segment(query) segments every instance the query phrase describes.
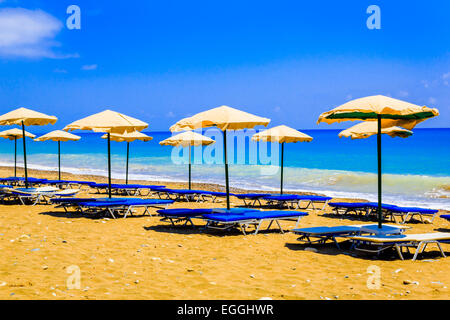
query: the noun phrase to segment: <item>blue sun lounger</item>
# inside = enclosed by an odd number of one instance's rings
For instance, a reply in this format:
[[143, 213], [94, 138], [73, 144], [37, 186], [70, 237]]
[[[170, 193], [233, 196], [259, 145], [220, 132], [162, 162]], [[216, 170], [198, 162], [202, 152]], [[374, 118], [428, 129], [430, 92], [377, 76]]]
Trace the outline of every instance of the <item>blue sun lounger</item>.
[[[227, 196], [228, 195], [224, 192], [210, 191], [202, 191], [199, 195], [201, 201], [206, 201], [206, 199], [204, 198], [210, 197], [213, 203], [215, 203], [218, 197], [219, 198], [223, 198]], [[235, 196], [236, 195], [232, 193], [228, 194], [231, 196]]]
[[[199, 197], [197, 196], [202, 192], [199, 190], [179, 189], [175, 189], [166, 188], [157, 190], [160, 194], [165, 194], [165, 195], [168, 199], [172, 199], [176, 201], [186, 200], [187, 201], [199, 201]], [[171, 197], [174, 196], [174, 198]]]
[[174, 227], [176, 223], [183, 222], [185, 226], [189, 223], [194, 226], [192, 219], [195, 218], [202, 218], [204, 214], [208, 214], [212, 213], [213, 209], [195, 209], [177, 208], [175, 209], [165, 209], [157, 210], [157, 213], [162, 217], [161, 221], [169, 221]]
[[270, 211], [261, 211], [257, 210], [253, 211], [233, 212], [214, 210], [213, 214], [206, 214], [202, 216], [207, 222], [206, 227], [209, 228], [223, 230], [228, 230], [234, 228], [240, 229], [243, 234], [246, 235], [246, 228], [252, 225], [255, 229], [253, 234], [257, 234], [263, 222], [267, 221], [269, 224], [266, 230], [270, 229], [273, 222], [277, 224], [281, 232], [285, 233], [279, 222], [281, 220], [295, 220], [296, 224], [295, 228], [297, 228], [300, 219], [309, 213], [294, 211], [282, 211], [278, 210]]
[[450, 215], [448, 214], [444, 215], [440, 215], [441, 218], [445, 219], [450, 222]]
[[400, 216], [402, 220], [400, 223], [406, 223], [409, 217], [409, 221], [411, 221], [415, 215], [419, 216], [421, 222], [425, 224], [424, 216], [431, 216], [431, 219], [428, 221], [431, 223], [433, 222], [435, 217], [439, 210], [423, 208], [413, 207], [393, 207], [386, 210], [386, 216], [390, 216], [395, 223], [396, 221], [395, 217]]
[[336, 226], [334, 227], [315, 227], [299, 229], [294, 229], [292, 232], [301, 236], [297, 240], [301, 242], [305, 242], [311, 244], [323, 244], [329, 241], [333, 241], [339, 250], [340, 247], [335, 237], [341, 237], [358, 234], [360, 232], [360, 228], [357, 226]]
[[[4, 178], [4, 182], [7, 182], [13, 185], [24, 185], [25, 183], [25, 178], [23, 177], [7, 177], [9, 178]], [[29, 186], [38, 185], [44, 184], [47, 179], [43, 179], [31, 177], [29, 177], [27, 178]]]
[[93, 201], [81, 202], [77, 203], [82, 212], [93, 212], [97, 213], [103, 211], [107, 211], [114, 219], [116, 218], [115, 213], [122, 213], [124, 218], [126, 218], [128, 214], [133, 215], [133, 209], [141, 207], [145, 209], [143, 215], [147, 213], [152, 216], [148, 209], [150, 207], [165, 208], [174, 202], [173, 200], [151, 199], [128, 198], [115, 201], [114, 200], [104, 201], [99, 200]]
[[[146, 195], [150, 194], [151, 191], [156, 188], [160, 189], [165, 187], [163, 186], [146, 185], [140, 184], [111, 184], [111, 191], [115, 194], [123, 194], [136, 196], [139, 195], [144, 195], [142, 191], [146, 189], [149, 190]], [[97, 193], [108, 193], [109, 184], [105, 183], [95, 183], [90, 185], [91, 188], [97, 189]]]
[[[222, 192], [218, 192], [202, 190], [177, 189], [164, 188], [161, 188], [154, 190], [161, 199], [172, 199], [176, 201], [186, 200], [187, 201], [194, 201], [198, 202], [202, 201], [206, 201], [206, 198], [209, 197], [212, 199], [212, 202], [215, 202], [218, 197], [225, 197], [226, 193]], [[234, 194], [230, 194], [231, 197]], [[171, 197], [174, 196], [174, 198]]]
[[92, 187], [95, 183], [96, 182], [86, 181], [66, 180], [47, 180], [40, 183], [42, 184], [53, 185], [62, 188], [68, 188], [75, 187], [80, 188], [84, 186]]
[[[435, 216], [438, 210], [432, 209], [413, 207], [402, 207], [390, 204], [382, 204], [382, 213], [384, 218], [390, 217], [393, 222], [396, 222], [396, 217], [400, 216], [403, 220], [399, 223], [406, 223], [409, 217], [410, 221], [416, 215], [420, 217], [421, 222], [425, 222], [423, 218], [425, 216], [431, 216], [430, 222], [433, 222]], [[335, 202], [333, 203], [329, 203], [328, 205], [333, 208], [334, 213], [341, 215], [349, 214], [349, 213], [353, 212], [359, 215], [365, 215], [367, 218], [371, 215], [377, 215], [378, 203], [374, 202], [359, 203], [339, 202]]]
[[272, 194], [252, 193], [247, 193], [245, 194], [234, 194], [235, 197], [243, 201], [245, 206], [249, 207], [250, 206], [255, 206], [257, 202], [260, 206], [262, 205], [261, 200], [271, 195]]
[[[321, 209], [322, 211], [328, 203], [328, 201], [332, 199], [331, 197], [312, 195], [296, 195], [285, 194], [281, 195], [270, 195], [263, 198], [266, 200], [268, 205], [274, 204], [282, 207], [286, 204], [288, 208], [292, 207], [298, 209], [307, 209], [311, 206], [313, 210], [316, 210], [314, 203], [319, 202], [324, 203]], [[306, 207], [302, 208], [300, 203], [305, 201], [307, 202]]]
[[[109, 198], [105, 197], [101, 198], [69, 198], [63, 197], [61, 198], [54, 198], [50, 199], [50, 203], [55, 204], [57, 209], [58, 208], [64, 208], [65, 211], [68, 212], [67, 208], [73, 208], [77, 211], [81, 211], [81, 207], [80, 209], [79, 203], [87, 202], [102, 201], [102, 202], [109, 201], [116, 201], [114, 202], [122, 201], [126, 199], [131, 199], [129, 198]], [[138, 199], [140, 198], [136, 198], [134, 199]]]
[[[329, 202], [328, 205], [333, 209], [333, 213], [340, 215], [347, 215], [353, 212], [355, 214], [362, 216], [368, 216], [372, 214], [377, 214], [378, 203], [374, 202]], [[389, 204], [382, 204], [382, 208], [384, 213], [389, 210], [397, 208], [397, 206]]]
[[296, 240], [310, 244], [323, 244], [330, 240], [340, 249], [339, 245], [336, 238], [341, 237], [345, 238], [346, 237], [364, 234], [377, 234], [385, 236], [395, 234], [401, 234], [408, 228], [392, 225], [383, 225], [381, 230], [378, 225], [372, 224], [367, 225], [353, 225], [326, 227], [312, 227], [292, 230], [293, 233], [300, 235], [300, 237]]

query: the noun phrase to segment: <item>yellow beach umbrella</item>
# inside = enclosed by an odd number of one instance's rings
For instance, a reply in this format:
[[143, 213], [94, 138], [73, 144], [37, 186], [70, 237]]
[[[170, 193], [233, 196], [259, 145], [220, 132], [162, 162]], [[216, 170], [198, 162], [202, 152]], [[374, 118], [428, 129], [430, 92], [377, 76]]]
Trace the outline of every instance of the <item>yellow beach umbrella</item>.
[[176, 147], [189, 147], [189, 162], [188, 171], [189, 175], [188, 184], [189, 190], [191, 190], [191, 146], [209, 145], [215, 142], [213, 139], [192, 131], [188, 131], [173, 136], [159, 142], [159, 144], [164, 145], [168, 145]]
[[[5, 138], [10, 140], [14, 140], [14, 177], [18, 176], [17, 175], [17, 139], [19, 139], [23, 137], [23, 131], [19, 129], [15, 128], [3, 131], [0, 132], [0, 136], [1, 138]], [[33, 138], [36, 136], [35, 135], [26, 131], [25, 132], [25, 137]]]
[[[25, 126], [34, 125], [43, 125], [52, 124], [56, 123], [57, 119], [55, 116], [51, 116], [32, 110], [25, 108], [19, 108], [14, 110], [0, 116], [0, 125], [22, 125], [22, 131], [24, 137], [25, 135]], [[26, 139], [23, 139], [24, 158], [25, 180], [25, 185], [28, 189], [28, 175], [27, 171], [26, 148]]]
[[[344, 130], [339, 133], [339, 138], [345, 137], [349, 137], [353, 139], [360, 139], [367, 138], [378, 133], [377, 122], [373, 121], [363, 122], [355, 125], [350, 128]], [[386, 134], [392, 137], [397, 137], [406, 138], [412, 135], [413, 133], [412, 131], [396, 126], [392, 127], [381, 127], [381, 134]]]
[[66, 126], [63, 130], [67, 131], [76, 130], [90, 130], [96, 132], [117, 133], [122, 134], [126, 132], [140, 131], [148, 127], [148, 124], [135, 118], [114, 111], [108, 110], [103, 111], [76, 121]]
[[411, 130], [419, 123], [429, 118], [439, 115], [439, 110], [417, 105], [400, 100], [380, 95], [360, 98], [350, 101], [327, 112], [323, 113], [319, 116], [318, 123], [323, 122], [329, 123], [358, 120], [367, 121], [376, 121], [377, 125], [377, 146], [378, 168], [378, 227], [382, 228], [382, 182], [381, 159], [381, 140], [382, 128], [398, 126]]
[[400, 100], [380, 95], [375, 95], [352, 100], [327, 112], [322, 113], [319, 117], [318, 123], [325, 122], [329, 124], [337, 122], [361, 120], [366, 121], [376, 121], [379, 119], [383, 119], [383, 126], [387, 127], [396, 125], [411, 130], [419, 123], [429, 118], [439, 115], [439, 111], [434, 108], [429, 108], [425, 106], [421, 106]]
[[33, 140], [38, 141], [47, 141], [49, 140], [58, 142], [58, 179], [61, 180], [61, 156], [60, 143], [61, 141], [65, 142], [70, 141], [77, 141], [82, 137], [60, 130], [55, 130]]
[[148, 127], [148, 124], [139, 120], [111, 110], [106, 110], [76, 121], [66, 126], [63, 130], [67, 131], [76, 130], [91, 130], [95, 132], [107, 132], [108, 148], [108, 172], [109, 198], [111, 198], [111, 153], [110, 146], [111, 134], [114, 133], [122, 134], [126, 132], [140, 131]]
[[281, 144], [281, 173], [280, 194], [283, 194], [283, 180], [284, 158], [284, 143], [309, 142], [313, 140], [312, 137], [299, 131], [284, 125], [280, 125], [253, 135], [252, 140], [255, 141], [273, 142], [277, 142]]
[[224, 132], [224, 137], [223, 141], [224, 145], [224, 151], [225, 173], [227, 201], [227, 209], [230, 210], [229, 189], [228, 164], [226, 147], [227, 137], [227, 130], [237, 130], [249, 128], [253, 128], [258, 125], [262, 125], [267, 126], [271, 119], [261, 117], [236, 109], [226, 106], [221, 106], [194, 115], [190, 117], [180, 120], [169, 129], [173, 132], [188, 130], [194, 130], [196, 129], [215, 126]]
[[[118, 142], [127, 142], [127, 148], [126, 169], [126, 184], [128, 184], [128, 175], [129, 153], [129, 143], [137, 140], [144, 141], [144, 142], [152, 140], [153, 138], [145, 134], [138, 131], [134, 131], [132, 132], [126, 132], [122, 134], [114, 133], [110, 134], [111, 141], [112, 140]], [[106, 134], [102, 136], [103, 139], [107, 139], [108, 135]]]

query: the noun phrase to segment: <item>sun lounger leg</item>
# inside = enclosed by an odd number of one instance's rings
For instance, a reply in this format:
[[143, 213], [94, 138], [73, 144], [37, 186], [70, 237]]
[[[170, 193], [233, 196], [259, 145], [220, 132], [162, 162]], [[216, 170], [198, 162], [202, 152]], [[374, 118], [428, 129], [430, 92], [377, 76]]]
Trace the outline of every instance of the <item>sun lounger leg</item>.
[[108, 211], [113, 218], [113, 219], [117, 219], [116, 218], [113, 212], [113, 209], [109, 208], [108, 207]]
[[412, 261], [415, 261], [419, 253], [420, 254], [423, 250], [423, 244], [425, 243], [421, 242], [420, 242], [417, 247], [416, 250], [416, 251], [413, 257]]
[[275, 220], [275, 221], [277, 224], [282, 234], [283, 233], [284, 235], [284, 231], [281, 226], [278, 220]]
[[395, 247], [398, 254], [401, 260], [404, 260], [403, 253], [402, 255], [401, 247], [397, 244], [395, 244]]
[[447, 256], [445, 254], [440, 243], [438, 242], [436, 242], [437, 245], [440, 251], [442, 256], [445, 257]]
[[261, 225], [263, 221], [262, 219], [261, 219], [258, 224], [254, 233], [256, 235], [258, 232]]

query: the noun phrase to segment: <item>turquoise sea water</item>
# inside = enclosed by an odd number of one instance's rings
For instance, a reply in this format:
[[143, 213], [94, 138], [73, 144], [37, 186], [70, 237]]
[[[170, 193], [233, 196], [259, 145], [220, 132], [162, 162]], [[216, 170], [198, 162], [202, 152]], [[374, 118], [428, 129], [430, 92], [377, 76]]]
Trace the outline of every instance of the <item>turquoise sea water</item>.
[[[375, 200], [377, 188], [376, 177], [377, 168], [376, 147], [376, 137], [358, 140], [338, 137], [339, 130], [300, 130], [315, 138], [311, 143], [293, 143], [285, 145], [285, 190], [293, 190], [318, 192], [333, 196], [355, 197]], [[450, 129], [415, 129], [413, 136], [405, 139], [383, 136], [382, 144], [383, 162], [383, 190], [384, 202], [450, 209]], [[251, 143], [250, 138], [254, 131], [239, 131], [228, 135], [230, 174], [230, 182], [232, 186], [250, 189], [275, 190], [279, 189], [279, 144]], [[171, 132], [147, 132], [155, 138], [149, 142], [131, 142], [130, 147], [130, 179], [138, 179], [168, 181], [187, 181], [187, 150], [159, 145], [159, 141], [171, 136]], [[107, 175], [107, 141], [100, 138], [102, 134], [80, 132], [75, 132], [82, 137], [78, 142], [61, 142], [63, 171], [78, 173]], [[192, 150], [193, 174], [193, 181], [224, 184], [222, 133], [215, 129], [210, 129], [202, 133], [218, 140], [216, 144], [206, 147], [197, 147]], [[36, 142], [27, 138], [27, 149], [29, 168], [57, 170], [57, 142]], [[112, 169], [114, 178], [124, 178], [125, 172], [126, 143], [112, 142]], [[0, 139], [0, 165], [13, 166], [14, 142], [4, 139]], [[22, 141], [18, 139], [18, 160], [21, 167], [23, 162], [22, 149]], [[21, 176], [23, 171], [19, 170]]]

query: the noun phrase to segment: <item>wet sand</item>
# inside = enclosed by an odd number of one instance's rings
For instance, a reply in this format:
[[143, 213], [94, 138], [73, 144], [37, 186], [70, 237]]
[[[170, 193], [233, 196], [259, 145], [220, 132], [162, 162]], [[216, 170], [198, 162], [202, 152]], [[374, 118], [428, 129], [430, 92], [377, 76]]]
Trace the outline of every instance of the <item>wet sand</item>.
[[[113, 219], [69, 214], [51, 205], [22, 206], [18, 205], [0, 205], [0, 299], [258, 299], [264, 297], [275, 299], [449, 299], [450, 272], [450, 258], [442, 258], [433, 245], [416, 261], [398, 259], [395, 252], [382, 258], [337, 249], [331, 244], [313, 246], [318, 252], [305, 250], [309, 245], [299, 244], [294, 233], [281, 234], [275, 230], [245, 236], [237, 232], [208, 231], [186, 227], [172, 227], [158, 217], [141, 216]], [[356, 219], [331, 217], [322, 211], [310, 211], [301, 221], [299, 227], [328, 226], [364, 223]], [[436, 216], [433, 224], [407, 223], [412, 229], [406, 233], [441, 231], [450, 232], [450, 223]], [[176, 203], [170, 208], [194, 208], [225, 207], [223, 200], [218, 203]], [[375, 274], [367, 272], [374, 266], [380, 268], [380, 289], [367, 288], [367, 279]], [[64, 173], [63, 179], [106, 181], [105, 177], [79, 176]], [[30, 171], [29, 176], [57, 179], [55, 173]], [[73, 270], [80, 270], [80, 289], [70, 287], [74, 278]], [[222, 190], [221, 186], [193, 184], [195, 189]], [[162, 184], [176, 188], [186, 188], [186, 184], [145, 182], [149, 184]], [[11, 176], [11, 169], [0, 168], [0, 177]], [[282, 226], [289, 229], [294, 226], [294, 222], [282, 222]], [[231, 197], [233, 206], [243, 205], [238, 199]], [[450, 255], [450, 245], [443, 245], [444, 251]], [[99, 196], [94, 193], [83, 193], [79, 196]]]

